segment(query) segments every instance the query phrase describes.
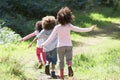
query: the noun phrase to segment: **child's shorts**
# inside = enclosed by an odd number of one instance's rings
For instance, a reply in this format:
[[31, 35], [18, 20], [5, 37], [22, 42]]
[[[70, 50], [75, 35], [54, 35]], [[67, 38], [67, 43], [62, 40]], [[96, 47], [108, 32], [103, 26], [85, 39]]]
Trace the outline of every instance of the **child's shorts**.
[[57, 61], [57, 48], [54, 49], [48, 52], [46, 52], [46, 60], [50, 62], [53, 62], [51, 63], [55, 65]]

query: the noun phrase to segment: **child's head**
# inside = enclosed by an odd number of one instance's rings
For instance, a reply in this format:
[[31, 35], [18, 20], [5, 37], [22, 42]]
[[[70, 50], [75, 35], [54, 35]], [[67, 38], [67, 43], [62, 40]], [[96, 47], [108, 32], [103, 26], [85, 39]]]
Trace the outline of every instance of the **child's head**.
[[54, 16], [47, 16], [43, 18], [42, 19], [42, 25], [43, 29], [50, 30], [54, 28], [56, 24], [56, 20]]
[[65, 8], [62, 8], [58, 11], [57, 16], [58, 22], [63, 25], [68, 24], [66, 23], [71, 23], [74, 17], [74, 16], [71, 11], [68, 7], [63, 7]]
[[35, 25], [35, 30], [36, 30], [40, 32], [42, 29], [42, 21], [37, 21]]

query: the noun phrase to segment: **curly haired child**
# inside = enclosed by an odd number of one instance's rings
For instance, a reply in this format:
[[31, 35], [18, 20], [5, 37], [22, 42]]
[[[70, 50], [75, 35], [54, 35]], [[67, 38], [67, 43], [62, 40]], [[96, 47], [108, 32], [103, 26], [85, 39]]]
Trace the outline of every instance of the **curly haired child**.
[[60, 63], [59, 61], [60, 71], [60, 78], [63, 79], [64, 79], [64, 57], [66, 57], [66, 61], [68, 66], [68, 74], [71, 78], [73, 76], [72, 63], [72, 42], [70, 37], [70, 33], [71, 31], [80, 32], [87, 32], [92, 31], [95, 27], [97, 25], [94, 25], [89, 28], [80, 28], [71, 24], [71, 21], [72, 23], [74, 17], [71, 11], [68, 7], [63, 7], [65, 8], [61, 8], [58, 12], [57, 15], [57, 19], [59, 23], [60, 24], [56, 25], [53, 31], [47, 40], [43, 43], [42, 44], [41, 46], [43, 47], [47, 45], [53, 40], [56, 35], [57, 35], [58, 39], [58, 45], [57, 43], [58, 51], [59, 59]]
[[[56, 74], [55, 73], [55, 67], [57, 60], [57, 52], [56, 48], [57, 44], [57, 36], [53, 39], [54, 40], [50, 42], [52, 43], [50, 43], [46, 46], [43, 47], [43, 50], [46, 54], [46, 58], [47, 62], [45, 68], [45, 74], [50, 75], [50, 66], [49, 66], [51, 62], [52, 64], [51, 77], [53, 78], [57, 78]], [[32, 42], [33, 42], [37, 39], [39, 38], [43, 38], [45, 42], [46, 39], [47, 41], [47, 39], [51, 33], [56, 24], [56, 20], [54, 16], [45, 16], [47, 17], [43, 17], [42, 20], [42, 27], [43, 29]]]
[[[36, 55], [38, 59], [39, 63], [38, 68], [42, 68], [43, 65], [40, 54], [42, 54], [42, 59], [43, 57], [44, 64], [46, 64], [46, 55], [43, 51], [43, 48], [39, 48], [41, 47], [39, 45], [43, 43], [43, 39], [39, 39], [37, 40], [36, 49]], [[35, 31], [34, 32], [29, 34], [21, 39], [20, 41], [23, 41], [28, 40], [28, 39], [38, 35], [39, 33], [42, 29], [42, 22], [41, 21], [37, 21], [35, 25]]]

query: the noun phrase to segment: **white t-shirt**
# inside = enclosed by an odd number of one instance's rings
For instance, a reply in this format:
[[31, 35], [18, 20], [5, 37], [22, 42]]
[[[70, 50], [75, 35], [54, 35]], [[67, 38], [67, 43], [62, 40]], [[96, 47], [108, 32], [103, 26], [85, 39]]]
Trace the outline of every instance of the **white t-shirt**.
[[36, 47], [39, 48], [40, 48], [40, 46], [44, 41], [44, 39], [40, 37], [39, 38], [39, 33], [40, 32], [36, 31], [34, 32], [37, 38], [38, 38], [37, 41]]

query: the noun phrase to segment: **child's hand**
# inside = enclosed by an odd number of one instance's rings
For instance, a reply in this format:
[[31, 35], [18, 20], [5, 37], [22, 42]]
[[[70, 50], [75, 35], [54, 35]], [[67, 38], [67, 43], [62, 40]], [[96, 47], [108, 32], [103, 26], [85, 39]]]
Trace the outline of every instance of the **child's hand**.
[[21, 42], [24, 41], [22, 37], [19, 41]]
[[31, 44], [27, 47], [29, 48], [33, 45]]
[[40, 47], [43, 48], [44, 46], [44, 44], [41, 44]]
[[97, 25], [94, 25], [90, 27], [93, 31], [94, 30], [96, 26]]

